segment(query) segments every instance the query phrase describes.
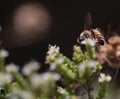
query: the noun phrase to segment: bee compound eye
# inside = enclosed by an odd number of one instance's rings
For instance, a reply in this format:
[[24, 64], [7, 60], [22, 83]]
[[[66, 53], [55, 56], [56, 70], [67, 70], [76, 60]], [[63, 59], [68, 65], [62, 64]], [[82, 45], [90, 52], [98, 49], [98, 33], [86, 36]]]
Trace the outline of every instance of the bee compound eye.
[[85, 39], [83, 38], [79, 38], [80, 41], [83, 41]]
[[79, 43], [84, 40], [82, 39], [84, 38], [79, 37], [77, 39], [78, 44]]
[[104, 45], [105, 44], [104, 40], [100, 40], [99, 43], [100, 45]]

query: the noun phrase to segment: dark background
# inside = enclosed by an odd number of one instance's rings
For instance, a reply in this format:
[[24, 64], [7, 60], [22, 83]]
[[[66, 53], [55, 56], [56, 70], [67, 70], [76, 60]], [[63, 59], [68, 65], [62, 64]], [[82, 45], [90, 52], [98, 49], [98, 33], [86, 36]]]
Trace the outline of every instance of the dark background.
[[[105, 34], [103, 35], [107, 35], [107, 27], [110, 23], [112, 26], [112, 30], [116, 30], [120, 24], [120, 5], [119, 0], [118, 1], [116, 0], [0, 0], [0, 25], [2, 26], [3, 30], [4, 31], [7, 27], [7, 25], [11, 19], [11, 16], [16, 7], [23, 3], [33, 1], [31, 2], [35, 2], [42, 3], [47, 8], [51, 16], [52, 20], [52, 24], [51, 28], [49, 32], [49, 36], [45, 39], [37, 43], [22, 47], [13, 47], [15, 46], [10, 47], [2, 45], [9, 51], [10, 55], [6, 60], [6, 63], [10, 63], [13, 62], [21, 66], [32, 59], [34, 59], [42, 63], [42, 70], [45, 70], [48, 66], [43, 62], [45, 62], [45, 58], [48, 46], [48, 44], [55, 44], [59, 46], [62, 53], [64, 53], [66, 56], [71, 57], [72, 55], [72, 51], [73, 45], [77, 44], [76, 43], [76, 39], [79, 35], [83, 28], [84, 20], [84, 18], [87, 12], [90, 12], [92, 16], [93, 23], [92, 24], [92, 28], [99, 27], [103, 30]], [[1, 32], [1, 38], [2, 40], [2, 36], [4, 32]]]

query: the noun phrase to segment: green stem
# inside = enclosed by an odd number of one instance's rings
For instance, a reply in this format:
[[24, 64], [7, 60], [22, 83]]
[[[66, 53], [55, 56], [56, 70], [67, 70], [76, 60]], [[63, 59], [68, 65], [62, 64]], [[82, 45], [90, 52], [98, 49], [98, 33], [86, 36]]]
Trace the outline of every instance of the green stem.
[[0, 57], [0, 72], [4, 72], [4, 58], [2, 57]]
[[95, 99], [104, 99], [106, 95], [107, 83], [108, 82], [104, 82], [100, 84], [100, 88], [98, 93], [98, 97]]
[[91, 96], [91, 82], [89, 81], [87, 81], [86, 86], [86, 90], [88, 94], [88, 99], [92, 99]]
[[88, 99], [91, 99], [90, 91], [88, 91]]
[[28, 87], [28, 85], [26, 81], [22, 76], [23, 75], [21, 75], [17, 72], [12, 72], [12, 74], [15, 80], [20, 86], [22, 89], [27, 89]]

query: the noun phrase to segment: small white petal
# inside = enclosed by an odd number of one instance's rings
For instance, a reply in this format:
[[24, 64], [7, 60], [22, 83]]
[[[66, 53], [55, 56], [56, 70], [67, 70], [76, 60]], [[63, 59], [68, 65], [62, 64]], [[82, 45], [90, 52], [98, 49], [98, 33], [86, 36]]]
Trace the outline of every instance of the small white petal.
[[27, 91], [23, 91], [21, 96], [22, 98], [23, 99], [34, 99], [33, 94], [32, 93]]
[[98, 78], [98, 80], [100, 83], [104, 81], [104, 79], [100, 78]]
[[64, 65], [65, 66], [67, 66], [66, 62]]
[[56, 69], [56, 66], [52, 63], [50, 66], [50, 70], [52, 71]]
[[100, 74], [100, 78], [99, 76], [98, 80], [100, 83], [104, 82], [105, 76], [105, 74], [101, 73]]
[[32, 61], [28, 63], [23, 67], [22, 72], [25, 76], [31, 75], [30, 74], [34, 71], [39, 70], [40, 66], [40, 63], [39, 63], [35, 61]]
[[50, 45], [49, 45], [47, 54], [50, 55], [54, 55], [59, 52], [59, 46], [58, 48], [55, 44], [54, 46]]
[[95, 46], [95, 41], [90, 39], [89, 38], [89, 43], [91, 46]]
[[57, 62], [60, 64], [62, 64], [64, 61], [64, 59], [62, 58], [57, 58]]
[[88, 38], [84, 40], [81, 42], [81, 44], [86, 45], [88, 42], [91, 46], [95, 46], [95, 40], [93, 39]]
[[5, 58], [9, 56], [9, 55], [8, 51], [7, 51], [3, 49], [1, 49], [0, 52], [0, 56], [4, 57]]
[[32, 93], [28, 90], [22, 90], [16, 87], [12, 87], [11, 90], [12, 88], [11, 93], [12, 94], [7, 95], [9, 99], [19, 99], [17, 98], [22, 99], [34, 99], [36, 98], [32, 95], [34, 94]]
[[7, 73], [6, 72], [6, 77], [10, 83], [11, 81], [12, 83], [13, 77], [11, 74]]
[[90, 68], [94, 68], [96, 66], [97, 62], [93, 60], [90, 60], [89, 63]]
[[103, 73], [100, 73], [100, 77], [98, 79], [99, 82], [101, 83], [105, 81], [109, 82], [111, 79], [111, 78], [108, 74], [108, 76]]
[[86, 45], [86, 41], [84, 40], [80, 42], [82, 43], [80, 44]]
[[0, 74], [0, 86], [4, 86], [6, 83], [10, 83], [11, 81], [11, 80], [8, 76], [7, 74], [1, 73]]
[[43, 81], [40, 75], [41, 74], [33, 74], [30, 79], [31, 84], [33, 88], [38, 88]]
[[49, 72], [47, 72], [42, 74], [41, 73], [41, 77], [42, 79], [47, 81], [48, 80], [49, 80], [51, 76]]
[[111, 79], [111, 76], [107, 76], [107, 80], [108, 82], [111, 81], [112, 77]]
[[103, 78], [105, 77], [105, 74], [104, 73], [100, 73], [100, 77]]
[[59, 87], [59, 91], [62, 95], [65, 91], [62, 87]]
[[9, 72], [7, 73], [15, 71], [19, 71], [19, 66], [18, 66], [13, 63], [6, 65], [6, 69], [5, 67], [6, 71], [7, 72]]
[[58, 79], [59, 81], [61, 77], [60, 74], [56, 74], [58, 73], [54, 74], [54, 78], [57, 82]]
[[55, 81], [56, 81], [60, 79], [62, 77], [60, 75], [56, 73], [46, 72], [47, 73], [37, 74], [33, 74], [30, 79], [31, 84], [34, 88], [38, 88], [41, 84], [45, 84], [47, 82], [52, 81], [50, 80]]
[[78, 69], [80, 72], [84, 72], [85, 71], [85, 67], [83, 63], [81, 63], [78, 65]]

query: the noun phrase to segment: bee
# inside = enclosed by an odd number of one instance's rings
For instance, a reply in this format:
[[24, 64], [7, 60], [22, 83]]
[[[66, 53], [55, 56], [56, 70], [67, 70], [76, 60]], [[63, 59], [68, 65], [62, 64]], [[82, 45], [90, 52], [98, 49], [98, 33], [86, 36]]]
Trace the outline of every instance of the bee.
[[106, 43], [105, 40], [105, 39], [101, 31], [101, 29], [97, 28], [93, 29], [89, 29], [92, 23], [91, 16], [89, 12], [86, 16], [84, 25], [84, 29], [82, 33], [79, 34], [81, 35], [77, 38], [77, 42], [80, 44], [82, 44], [80, 43], [86, 39], [90, 39], [95, 41], [95, 46], [97, 47], [101, 45], [104, 45]]

